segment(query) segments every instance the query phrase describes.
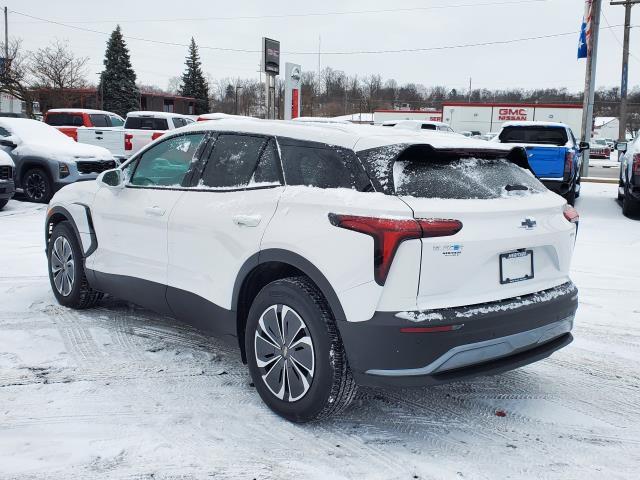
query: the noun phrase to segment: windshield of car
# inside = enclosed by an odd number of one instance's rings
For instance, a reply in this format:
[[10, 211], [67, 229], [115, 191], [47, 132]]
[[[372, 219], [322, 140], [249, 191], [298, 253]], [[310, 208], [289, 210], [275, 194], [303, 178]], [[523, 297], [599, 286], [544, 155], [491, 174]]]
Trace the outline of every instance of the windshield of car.
[[560, 146], [564, 146], [568, 141], [568, 137], [566, 129], [561, 127], [535, 126], [507, 126], [502, 131], [499, 136], [500, 143], [516, 143], [539, 144], [546, 144]]
[[487, 152], [487, 158], [476, 158], [482, 155], [476, 151], [467, 156], [461, 151], [438, 152], [428, 146], [399, 144], [372, 149], [357, 153], [370, 176], [376, 178], [386, 193], [424, 198], [455, 199], [491, 199], [545, 192], [545, 188], [530, 171], [516, 165], [506, 158], [508, 151], [502, 159], [494, 153]]

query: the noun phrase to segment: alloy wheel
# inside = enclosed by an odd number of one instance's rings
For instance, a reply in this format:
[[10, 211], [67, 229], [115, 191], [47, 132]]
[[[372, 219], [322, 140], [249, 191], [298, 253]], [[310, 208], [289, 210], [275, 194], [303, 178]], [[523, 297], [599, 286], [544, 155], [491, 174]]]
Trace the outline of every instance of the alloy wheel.
[[51, 269], [55, 286], [58, 292], [63, 296], [68, 296], [71, 292], [74, 285], [75, 275], [73, 251], [69, 242], [64, 236], [58, 236], [54, 242], [51, 252]]
[[46, 181], [40, 173], [34, 172], [27, 177], [25, 184], [25, 189], [28, 197], [34, 200], [38, 201], [43, 199], [46, 193]]
[[281, 400], [288, 402], [294, 402], [302, 398], [308, 391], [312, 383], [315, 369], [315, 358], [313, 344], [309, 329], [299, 314], [287, 305], [278, 304], [268, 307], [260, 316], [254, 337], [255, 358], [263, 381], [272, 394]]

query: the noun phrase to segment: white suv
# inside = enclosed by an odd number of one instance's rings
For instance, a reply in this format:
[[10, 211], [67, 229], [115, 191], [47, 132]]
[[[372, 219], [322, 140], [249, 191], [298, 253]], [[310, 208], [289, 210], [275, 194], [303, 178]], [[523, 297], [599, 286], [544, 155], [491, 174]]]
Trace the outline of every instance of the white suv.
[[429, 135], [380, 127], [269, 121], [222, 120], [189, 125], [160, 138], [118, 169], [105, 172], [95, 181], [67, 186], [52, 198], [45, 225], [51, 285], [60, 304], [74, 308], [90, 308], [106, 293], [191, 323], [238, 344], [259, 394], [271, 409], [289, 420], [305, 422], [341, 411], [355, 395], [356, 386], [407, 386], [435, 384], [512, 369], [541, 359], [569, 343], [578, 294], [568, 275], [577, 227], [577, 213], [531, 174], [524, 150], [434, 132]]

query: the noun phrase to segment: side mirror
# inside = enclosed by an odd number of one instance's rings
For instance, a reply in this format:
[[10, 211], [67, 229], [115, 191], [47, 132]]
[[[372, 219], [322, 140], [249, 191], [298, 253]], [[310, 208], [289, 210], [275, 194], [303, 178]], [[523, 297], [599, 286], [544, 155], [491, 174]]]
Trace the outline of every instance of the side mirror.
[[10, 140], [4, 140], [0, 139], [0, 145], [4, 146], [9, 147], [12, 149], [16, 148], [17, 145], [12, 141]]
[[125, 177], [121, 169], [112, 169], [106, 171], [102, 173], [97, 177], [97, 181], [103, 185], [109, 188], [114, 189], [119, 189], [124, 187], [125, 181]]
[[580, 151], [584, 151], [590, 149], [590, 145], [589, 142], [580, 142], [579, 145], [579, 149]]
[[617, 144], [616, 142], [615, 148], [618, 152], [625, 153], [627, 150], [628, 145], [627, 142], [618, 142]]

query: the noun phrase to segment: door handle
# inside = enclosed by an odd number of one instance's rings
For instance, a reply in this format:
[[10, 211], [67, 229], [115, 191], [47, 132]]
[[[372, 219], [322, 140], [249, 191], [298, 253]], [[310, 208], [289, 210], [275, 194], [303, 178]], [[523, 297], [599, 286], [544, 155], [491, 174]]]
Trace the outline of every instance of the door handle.
[[165, 213], [165, 209], [162, 208], [158, 206], [155, 206], [151, 207], [146, 207], [144, 210], [147, 215], [159, 216], [163, 216]]
[[261, 215], [236, 215], [233, 217], [233, 221], [236, 225], [241, 226], [254, 227], [258, 226], [261, 221]]

